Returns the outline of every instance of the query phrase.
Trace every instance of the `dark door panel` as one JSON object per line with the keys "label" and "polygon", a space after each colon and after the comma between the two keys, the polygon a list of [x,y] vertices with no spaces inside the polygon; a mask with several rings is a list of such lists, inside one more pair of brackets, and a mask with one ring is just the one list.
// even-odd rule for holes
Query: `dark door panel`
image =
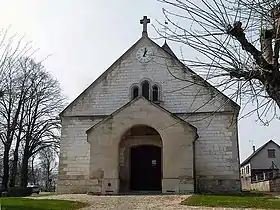
{"label": "dark door panel", "polygon": [[131,190],[139,191],[143,190],[153,191],[157,191],[161,190],[161,148],[156,146],[138,146],[140,147],[131,148],[131,155],[130,159],[131,161]]}

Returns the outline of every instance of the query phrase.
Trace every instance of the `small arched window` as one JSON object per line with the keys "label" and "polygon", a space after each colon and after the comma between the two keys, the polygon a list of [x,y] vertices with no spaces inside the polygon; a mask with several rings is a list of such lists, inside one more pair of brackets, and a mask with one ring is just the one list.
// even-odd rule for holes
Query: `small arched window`
{"label": "small arched window", "polygon": [[157,102],[158,100],[159,102],[159,89],[157,85],[154,85],[152,88],[152,100]]}
{"label": "small arched window", "polygon": [[134,86],[132,89],[132,99],[134,99],[138,97],[139,95],[139,87],[138,86]]}
{"label": "small arched window", "polygon": [[144,81],[142,84],[142,96],[146,98],[148,101],[150,97],[150,85],[148,81]]}

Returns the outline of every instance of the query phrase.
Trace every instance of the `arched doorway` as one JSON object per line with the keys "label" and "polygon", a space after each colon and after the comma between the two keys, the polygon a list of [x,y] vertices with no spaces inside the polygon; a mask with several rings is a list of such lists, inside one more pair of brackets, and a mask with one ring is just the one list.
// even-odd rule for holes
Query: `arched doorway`
{"label": "arched doorway", "polygon": [[123,134],[119,147],[119,168],[120,188],[120,192],[143,191],[161,191],[162,173],[162,141],[160,136],[158,132],[153,128],[146,125],[138,125],[132,127]]}

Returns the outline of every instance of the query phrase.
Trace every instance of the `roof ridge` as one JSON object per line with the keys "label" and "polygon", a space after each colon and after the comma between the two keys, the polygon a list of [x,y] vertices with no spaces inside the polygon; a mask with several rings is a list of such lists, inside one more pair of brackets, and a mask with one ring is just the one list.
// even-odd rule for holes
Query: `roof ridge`
{"label": "roof ridge", "polygon": [[264,148],[266,147],[264,146],[268,146],[266,145],[271,142],[278,146],[280,149],[280,145],[276,143],[276,142],[271,139],[268,141],[257,149],[257,150],[247,157],[240,165],[242,166],[246,164],[258,153]]}

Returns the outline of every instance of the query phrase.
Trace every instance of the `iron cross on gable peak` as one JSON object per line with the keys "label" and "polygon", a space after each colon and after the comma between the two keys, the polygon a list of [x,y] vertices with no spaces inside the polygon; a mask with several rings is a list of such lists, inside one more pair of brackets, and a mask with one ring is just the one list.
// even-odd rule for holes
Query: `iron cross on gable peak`
{"label": "iron cross on gable peak", "polygon": [[144,16],[142,20],[140,20],[140,24],[143,24],[143,29],[142,36],[147,36],[148,35],[147,30],[147,24],[150,23],[150,19],[147,18],[147,16]]}

